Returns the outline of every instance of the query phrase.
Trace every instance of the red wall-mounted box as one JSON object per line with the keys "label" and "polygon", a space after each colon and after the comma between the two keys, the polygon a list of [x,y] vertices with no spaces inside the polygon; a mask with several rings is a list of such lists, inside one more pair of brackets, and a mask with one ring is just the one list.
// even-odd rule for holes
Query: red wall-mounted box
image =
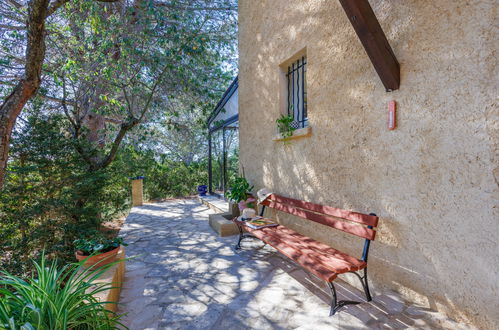
{"label": "red wall-mounted box", "polygon": [[390,130],[394,130],[396,127],[396,102],[393,100],[389,102],[388,107],[388,129]]}

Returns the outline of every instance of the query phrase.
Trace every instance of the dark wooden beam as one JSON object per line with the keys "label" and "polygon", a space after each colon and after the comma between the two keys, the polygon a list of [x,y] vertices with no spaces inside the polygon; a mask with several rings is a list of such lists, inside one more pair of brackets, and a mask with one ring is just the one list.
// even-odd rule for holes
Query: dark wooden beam
{"label": "dark wooden beam", "polygon": [[339,0],[367,53],[386,90],[391,91],[398,89],[400,82],[400,66],[371,7],[368,0]]}

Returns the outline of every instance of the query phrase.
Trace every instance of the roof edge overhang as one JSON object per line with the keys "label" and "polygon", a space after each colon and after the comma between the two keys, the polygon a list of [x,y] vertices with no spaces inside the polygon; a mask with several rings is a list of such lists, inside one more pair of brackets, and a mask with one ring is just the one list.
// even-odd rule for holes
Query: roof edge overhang
{"label": "roof edge overhang", "polygon": [[207,122],[208,128],[212,122],[217,116],[224,107],[230,98],[238,88],[238,76],[236,76],[236,77],[229,86],[222,96],[220,100],[216,106],[214,110],[210,115],[207,121]]}

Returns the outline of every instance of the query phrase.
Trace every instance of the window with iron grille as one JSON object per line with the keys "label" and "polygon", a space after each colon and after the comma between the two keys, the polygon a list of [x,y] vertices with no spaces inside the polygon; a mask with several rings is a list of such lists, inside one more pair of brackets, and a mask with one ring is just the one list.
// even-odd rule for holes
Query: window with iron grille
{"label": "window with iron grille", "polygon": [[292,116],[294,120],[292,124],[293,128],[302,128],[308,126],[307,107],[306,68],[307,60],[305,56],[303,56],[289,66],[288,67],[286,75],[287,79],[287,87],[288,91],[287,106],[288,115]]}

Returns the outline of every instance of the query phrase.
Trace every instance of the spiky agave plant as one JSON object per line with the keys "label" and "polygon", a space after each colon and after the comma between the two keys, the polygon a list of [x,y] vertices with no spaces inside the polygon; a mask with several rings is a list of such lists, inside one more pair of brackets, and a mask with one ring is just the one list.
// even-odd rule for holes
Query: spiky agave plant
{"label": "spiky agave plant", "polygon": [[116,262],[93,270],[80,268],[83,262],[71,264],[59,268],[56,261],[51,262],[49,266],[43,254],[40,263],[33,261],[35,269],[33,276],[25,280],[5,272],[0,272],[0,329],[20,330],[27,329],[53,330],[72,329],[115,329],[119,326],[125,328],[119,321],[119,315],[105,309],[104,305],[112,302],[100,302],[93,295],[113,288],[111,284],[98,283],[97,279]]}

